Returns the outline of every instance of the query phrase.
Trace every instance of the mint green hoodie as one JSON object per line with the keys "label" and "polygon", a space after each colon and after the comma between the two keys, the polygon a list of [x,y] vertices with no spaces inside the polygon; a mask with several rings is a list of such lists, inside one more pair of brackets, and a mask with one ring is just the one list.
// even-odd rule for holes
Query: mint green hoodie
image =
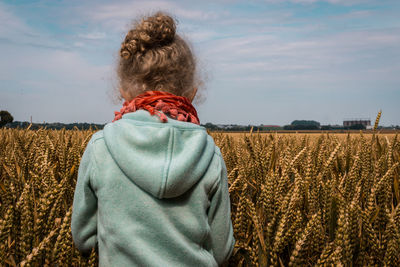
{"label": "mint green hoodie", "polygon": [[158,116],[151,116],[148,111],[140,110],[125,114],[120,120],[105,125],[104,129],[93,134],[81,159],[74,198],[71,226],[73,239],[76,246],[82,253],[87,254],[94,247],[98,246],[100,266],[217,266],[227,260],[232,253],[235,241],[232,227],[226,167],[220,151],[206,131],[204,127],[191,123],[179,121],[169,118],[167,123],[162,123]]}

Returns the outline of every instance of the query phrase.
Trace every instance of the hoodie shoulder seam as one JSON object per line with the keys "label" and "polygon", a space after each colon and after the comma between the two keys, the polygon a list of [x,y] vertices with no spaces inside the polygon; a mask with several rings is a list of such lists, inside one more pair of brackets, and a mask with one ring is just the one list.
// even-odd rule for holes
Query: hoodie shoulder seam
{"label": "hoodie shoulder seam", "polygon": [[216,151],[215,150],[214,155],[217,155],[219,159],[218,169],[221,170],[218,173],[217,178],[214,182],[209,191],[208,195],[209,199],[218,189],[219,184],[220,186],[221,178],[222,174],[221,176],[222,167],[221,162],[222,156]]}
{"label": "hoodie shoulder seam", "polygon": [[94,188],[97,188],[97,184],[95,180],[96,175],[97,171],[97,167],[98,165],[96,157],[96,151],[95,145],[96,141],[102,138],[102,134],[101,137],[99,132],[97,132],[93,134],[92,137],[87,146],[87,148],[91,150],[90,161],[92,163],[90,169],[90,173],[91,171],[92,175],[90,175],[89,179],[90,185],[91,183]]}
{"label": "hoodie shoulder seam", "polygon": [[97,169],[98,163],[96,157],[97,153],[95,151],[95,143],[101,139],[105,139],[104,138],[102,131],[99,131],[93,134],[93,140],[91,142],[91,146],[93,146],[92,151],[93,149],[93,153],[92,157],[94,162],[95,167],[96,166],[95,170]]}
{"label": "hoodie shoulder seam", "polygon": [[96,132],[92,135],[91,140],[90,142],[93,143],[100,139],[104,138],[103,131],[104,130],[101,130]]}

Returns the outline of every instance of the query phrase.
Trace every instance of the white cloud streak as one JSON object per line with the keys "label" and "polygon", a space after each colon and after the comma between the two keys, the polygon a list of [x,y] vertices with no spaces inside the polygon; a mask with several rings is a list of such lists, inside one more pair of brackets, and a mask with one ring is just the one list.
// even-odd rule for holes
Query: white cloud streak
{"label": "white cloud streak", "polygon": [[369,0],[265,0],[266,2],[271,3],[276,3],[289,2],[297,4],[312,4],[320,2],[323,2],[332,4],[349,6],[363,3],[364,4],[371,2],[373,1]]}
{"label": "white cloud streak", "polygon": [[13,13],[12,10],[5,5],[0,2],[0,40],[13,44],[20,45],[28,45],[34,47],[38,47],[58,49],[59,48],[66,48],[66,45],[54,38],[48,35],[41,32],[30,26],[24,21]]}

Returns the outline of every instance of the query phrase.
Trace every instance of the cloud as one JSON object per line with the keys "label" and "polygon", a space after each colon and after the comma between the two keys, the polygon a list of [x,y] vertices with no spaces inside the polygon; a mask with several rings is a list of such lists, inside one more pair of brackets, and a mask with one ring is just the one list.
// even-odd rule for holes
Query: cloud
{"label": "cloud", "polygon": [[[218,37],[218,33],[214,31],[204,30],[201,30],[197,31],[183,31],[183,33],[180,33],[184,36],[187,36],[190,41],[193,42],[198,42],[196,43],[207,41],[216,37]],[[179,30],[178,33],[179,35]]]}
{"label": "cloud", "polygon": [[[109,65],[97,65],[91,64],[76,51],[71,51],[40,49],[36,49],[32,47],[26,47],[20,51],[14,46],[1,44],[0,49],[5,53],[2,57],[8,64],[0,64],[0,79],[2,86],[0,91],[1,99],[8,99],[2,105],[14,113],[16,120],[26,120],[33,114],[34,120],[54,122],[58,121],[71,122],[77,121],[102,122],[112,117],[113,107],[112,99],[108,98],[111,92],[114,72],[113,67]],[[21,110],[15,107],[23,107]]]}
{"label": "cloud", "polygon": [[0,2],[0,35],[2,36],[6,36],[15,32],[27,32],[30,30],[22,20],[13,14],[9,8],[7,6]]}
{"label": "cloud", "polygon": [[132,19],[132,16],[135,15],[141,14],[142,12],[156,10],[165,10],[173,12],[177,16],[181,18],[188,19],[202,20],[215,19],[217,18],[217,14],[213,12],[206,12],[199,10],[195,10],[191,8],[186,9],[179,5],[173,2],[161,1],[140,1],[136,2],[126,2],[101,5],[91,11],[90,13],[94,19],[101,20],[114,19],[118,18],[123,19]]}
{"label": "cloud", "polygon": [[89,32],[91,33],[79,34],[78,33],[78,37],[85,39],[94,40],[96,40],[105,39],[107,35],[105,34],[107,33],[101,32]]}
{"label": "cloud", "polygon": [[355,10],[357,11],[353,11],[346,13],[338,15],[329,16],[328,19],[338,19],[342,20],[353,19],[359,19],[368,17],[372,16],[374,12],[370,10]]}
{"label": "cloud", "polygon": [[[30,113],[39,120],[54,121],[108,121],[116,108],[107,95],[113,86],[115,57],[121,41],[133,19],[160,9],[172,13],[178,20],[178,32],[192,41],[196,56],[212,79],[208,81],[210,99],[200,108],[202,121],[244,123],[263,121],[280,124],[284,120],[290,121],[294,114],[306,117],[315,113],[302,104],[313,105],[334,120],[331,110],[343,105],[349,106],[339,110],[344,115],[363,111],[388,103],[388,109],[399,111],[398,105],[394,101],[399,84],[398,75],[400,71],[400,25],[397,19],[398,8],[387,9],[382,2],[350,0],[266,0],[262,2],[227,1],[220,2],[164,1],[158,0],[128,2],[124,1],[86,1],[73,4],[62,2],[52,5],[43,4],[32,12],[18,5],[0,3],[0,50],[2,61],[0,65],[1,99],[11,107],[23,105],[24,109],[18,109],[16,118],[27,118]],[[53,20],[41,19],[42,12],[52,13]],[[339,5],[338,9],[325,5],[319,3]],[[270,110],[279,110],[279,114],[271,114]],[[392,114],[392,122],[399,120]],[[244,109],[236,109],[239,104]]]}
{"label": "cloud", "polygon": [[10,45],[2,45],[1,48],[5,52],[2,57],[8,63],[0,65],[1,79],[12,79],[21,83],[29,83],[29,86],[34,85],[35,89],[43,90],[46,86],[40,87],[41,83],[51,82],[55,83],[59,82],[59,85],[50,90],[57,90],[57,88],[68,85],[72,87],[79,88],[91,87],[91,84],[100,82],[110,74],[112,70],[110,65],[97,65],[91,64],[86,60],[76,51],[53,50],[43,49],[37,49],[33,47],[27,47],[23,49]]}
{"label": "cloud", "polygon": [[45,48],[54,49],[67,49],[67,46],[60,41],[59,42],[56,38],[52,38],[51,35],[43,33],[34,28],[30,26],[24,21],[13,13],[10,7],[0,3],[0,42],[5,43],[9,43],[19,45],[28,45],[28,46]]}
{"label": "cloud", "polygon": [[159,10],[169,12],[180,19],[195,20],[199,21],[216,20],[220,16],[216,12],[199,10],[192,7],[187,8],[180,4],[168,1],[136,1],[134,2],[116,2],[96,5],[88,11],[84,11],[85,16],[92,23],[99,23],[117,31],[125,31],[127,26],[131,21],[139,16],[147,15]]}
{"label": "cloud", "polygon": [[320,2],[324,2],[332,4],[349,6],[359,4],[365,4],[370,2],[373,0],[264,0],[267,2],[272,3],[276,3],[289,2],[297,4],[312,4]]}
{"label": "cloud", "polygon": [[361,4],[366,4],[372,1],[370,0],[315,0],[318,1],[327,2],[332,4],[349,5]]}
{"label": "cloud", "polygon": [[[54,34],[34,27],[26,22],[14,13],[12,7],[0,3],[0,47],[2,62],[0,66],[0,96],[2,108],[6,108],[12,112],[16,120],[28,120],[30,115],[42,121],[104,121],[108,116],[106,110],[112,115],[112,104],[107,95],[111,88],[113,69],[109,64],[93,64],[75,48],[82,48],[85,44],[76,38],[68,39],[57,38]],[[90,41],[98,40],[105,37],[101,32],[92,31],[86,34],[77,34],[78,39]],[[102,105],[95,108],[96,103],[90,102],[91,98],[98,98]],[[103,113],[102,118],[92,119]],[[71,109],[72,105],[78,108]]]}
{"label": "cloud", "polygon": [[[339,32],[301,39],[287,40],[278,35],[256,35],[236,37],[232,37],[211,41],[207,44],[207,48],[203,49],[203,54],[211,64],[216,78],[223,81],[232,80],[238,82],[238,86],[242,86],[247,82],[251,82],[256,86],[255,82],[266,84],[277,87],[300,87],[310,90],[345,90],[350,86],[373,89],[380,83],[395,83],[397,79],[396,72],[400,72],[400,65],[394,56],[392,59],[386,57],[390,55],[398,55],[397,49],[400,45],[400,28],[384,29],[354,30],[350,32]],[[387,67],[388,59],[394,62]]]}

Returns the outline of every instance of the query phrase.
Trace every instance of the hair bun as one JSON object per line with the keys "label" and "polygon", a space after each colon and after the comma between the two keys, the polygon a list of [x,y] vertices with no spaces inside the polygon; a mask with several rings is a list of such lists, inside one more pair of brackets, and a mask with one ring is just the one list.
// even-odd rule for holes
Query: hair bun
{"label": "hair bun", "polygon": [[125,59],[129,59],[131,55],[138,53],[144,53],[148,50],[157,47],[161,47],[172,43],[175,37],[176,30],[176,26],[173,18],[161,12],[157,12],[156,14],[152,16],[142,20],[140,23],[136,24],[136,27],[128,33],[121,47],[120,53],[121,57]]}

